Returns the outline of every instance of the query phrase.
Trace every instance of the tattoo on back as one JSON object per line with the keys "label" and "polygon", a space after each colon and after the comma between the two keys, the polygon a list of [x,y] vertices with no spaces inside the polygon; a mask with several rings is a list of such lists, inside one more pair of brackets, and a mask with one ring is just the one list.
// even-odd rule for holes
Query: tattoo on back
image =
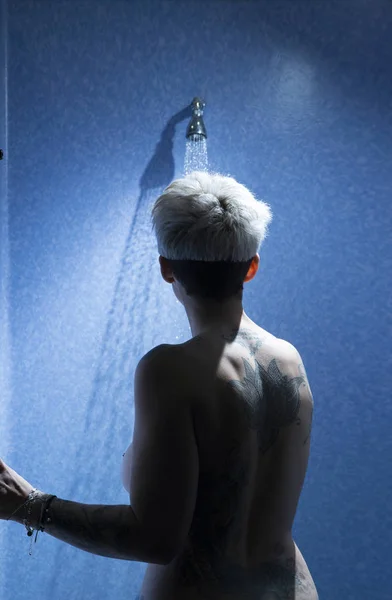
{"label": "tattoo on back", "polygon": [[299,425],[301,421],[297,418],[301,403],[299,389],[306,379],[302,376],[291,378],[281,373],[276,359],[271,360],[266,370],[257,360],[254,368],[244,357],[245,375],[243,381],[232,380],[227,384],[239,392],[246,402],[245,408],[250,428],[257,431],[259,448],[262,453],[266,453],[276,440],[282,427],[290,426],[295,420]]}

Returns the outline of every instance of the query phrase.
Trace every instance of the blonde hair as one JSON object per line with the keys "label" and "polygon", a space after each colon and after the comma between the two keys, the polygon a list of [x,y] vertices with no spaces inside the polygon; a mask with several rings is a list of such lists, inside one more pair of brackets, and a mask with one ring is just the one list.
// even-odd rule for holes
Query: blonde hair
{"label": "blonde hair", "polygon": [[194,171],[185,177],[173,181],[156,200],[152,208],[151,217],[157,240],[159,253],[164,257],[172,260],[244,262],[255,256],[267,235],[267,229],[272,219],[272,211],[267,203],[257,200],[248,188],[231,177],[209,172]]}

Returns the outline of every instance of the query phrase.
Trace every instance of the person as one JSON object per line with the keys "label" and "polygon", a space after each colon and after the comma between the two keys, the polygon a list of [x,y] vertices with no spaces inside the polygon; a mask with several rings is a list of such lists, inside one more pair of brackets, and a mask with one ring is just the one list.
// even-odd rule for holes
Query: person
{"label": "person", "polygon": [[[157,239],[161,274],[185,309],[193,336],[189,341],[169,347],[169,352],[177,369],[177,395],[192,413],[198,468],[196,496],[188,533],[180,551],[168,564],[148,564],[139,598],[145,600],[281,600],[285,599],[318,600],[318,594],[307,565],[292,536],[293,523],[308,464],[313,410],[313,398],[301,356],[292,344],[269,333],[249,318],[242,307],[243,284],[255,278],[260,262],[259,249],[273,215],[269,205],[256,199],[248,189],[233,178],[216,173],[194,172],[186,177],[173,181],[156,201],[152,210],[153,225]],[[134,439],[124,458],[123,481],[133,506],[132,484],[138,485],[138,478],[148,467],[148,460],[141,455],[136,407]]]}
{"label": "person", "polygon": [[262,328],[245,313],[242,303],[244,284],[255,278],[260,264],[259,251],[272,219],[272,209],[232,177],[220,174],[196,171],[171,183],[153,204],[151,216],[158,243],[160,272],[186,310],[193,338],[181,344],[163,344],[149,351],[138,363],[135,374],[135,420],[133,440],[123,459],[122,476],[131,502],[126,506],[83,505],[40,492],[0,459],[0,518],[24,524],[29,533],[42,531],[83,550],[103,556],[148,562],[139,600],[318,600],[317,590],[306,562],[292,536],[293,524],[308,465],[314,401],[303,362],[296,347]]}

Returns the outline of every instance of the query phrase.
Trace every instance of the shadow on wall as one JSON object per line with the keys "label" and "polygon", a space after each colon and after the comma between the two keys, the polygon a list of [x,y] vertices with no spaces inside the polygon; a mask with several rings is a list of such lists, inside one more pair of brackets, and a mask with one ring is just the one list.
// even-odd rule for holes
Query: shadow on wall
{"label": "shadow on wall", "polygon": [[[152,268],[157,259],[156,253],[151,252],[155,239],[152,233],[150,207],[157,189],[162,190],[173,180],[175,169],[173,154],[173,141],[176,125],[192,115],[189,105],[172,117],[165,126],[155,151],[140,180],[140,190],[121,260],[119,272],[108,317],[91,394],[86,404],[84,428],[79,447],[74,451],[80,464],[90,461],[92,455],[100,452],[109,459],[89,474],[89,492],[102,490],[102,480],[110,481],[118,463],[118,438],[129,437],[129,419],[119,419],[118,415],[124,413],[124,403],[129,407],[133,392],[133,375],[136,365],[147,345],[144,339],[146,332],[146,313],[150,314],[147,322],[159,320],[162,308],[157,304],[159,300],[153,292],[156,287]],[[86,481],[76,476],[68,493],[72,499],[85,494]],[[57,586],[61,585],[57,574],[54,570],[49,586],[49,597],[57,597]],[[67,547],[60,544],[56,550],[55,564],[59,564],[60,555]]]}

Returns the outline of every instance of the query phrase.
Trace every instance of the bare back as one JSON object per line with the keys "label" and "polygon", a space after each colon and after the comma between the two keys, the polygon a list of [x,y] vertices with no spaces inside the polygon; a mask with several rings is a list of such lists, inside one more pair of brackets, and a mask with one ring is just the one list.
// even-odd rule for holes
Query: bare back
{"label": "bare back", "polygon": [[203,600],[284,600],[318,600],[317,592],[306,564],[292,537],[293,523],[308,464],[313,406],[313,400],[303,364],[294,347],[253,324],[246,323],[233,333],[219,336],[198,336],[183,344],[173,347],[183,368],[184,386],[192,390],[194,423],[199,455],[199,480],[197,501],[191,529],[183,552],[167,566],[148,565],[141,596],[147,600]]}

